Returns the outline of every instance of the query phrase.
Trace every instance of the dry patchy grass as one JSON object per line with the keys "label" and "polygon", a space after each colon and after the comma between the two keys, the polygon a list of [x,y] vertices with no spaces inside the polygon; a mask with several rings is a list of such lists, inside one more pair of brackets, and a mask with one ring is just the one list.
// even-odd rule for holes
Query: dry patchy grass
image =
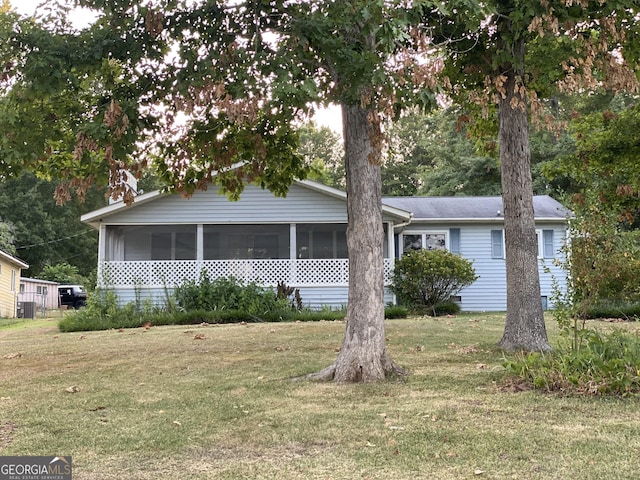
{"label": "dry patchy grass", "polygon": [[494,346],[501,334],[503,318],[499,315],[465,315],[454,318],[416,318],[388,321],[388,344],[392,357],[412,373],[406,380],[368,385],[343,385],[290,382],[290,378],[320,369],[334,360],[344,332],[344,322],[172,327],[66,334],[59,333],[51,321],[32,328],[0,328],[0,455],[72,455],[76,480],[139,479],[449,479],[472,478],[499,479],[611,479],[636,478],[640,438],[639,399],[563,398],[500,388],[501,354]]}

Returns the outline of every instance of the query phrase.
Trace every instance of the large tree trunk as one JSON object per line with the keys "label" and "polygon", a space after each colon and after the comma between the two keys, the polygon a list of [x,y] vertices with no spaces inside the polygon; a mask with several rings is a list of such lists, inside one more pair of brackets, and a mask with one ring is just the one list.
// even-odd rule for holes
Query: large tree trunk
{"label": "large tree trunk", "polygon": [[404,373],[390,358],[386,351],[384,315],[384,254],[383,250],[384,238],[381,197],[381,177],[380,166],[371,163],[368,156],[374,152],[372,145],[373,135],[367,117],[367,111],[359,106],[348,106],[342,105],[347,187],[347,203],[348,219],[347,238],[349,257],[349,284],[346,333],[338,356],[334,363],[320,372],[306,377],[318,380],[333,380],[337,382],[369,382],[381,380],[391,375],[400,375]]}
{"label": "large tree trunk", "polygon": [[[552,350],[547,338],[541,300],[534,215],[529,140],[528,111],[525,98],[519,92],[520,83],[515,73],[511,70],[504,85],[505,90],[499,101],[499,138],[503,196],[506,258],[507,308],[505,330],[499,345],[507,350],[546,351]],[[524,56],[524,42],[520,47]]]}

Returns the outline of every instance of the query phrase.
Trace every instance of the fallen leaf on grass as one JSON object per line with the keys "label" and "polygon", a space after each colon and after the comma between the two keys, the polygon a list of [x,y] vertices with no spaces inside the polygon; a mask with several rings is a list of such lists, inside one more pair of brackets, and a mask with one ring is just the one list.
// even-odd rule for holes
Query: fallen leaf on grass
{"label": "fallen leaf on grass", "polygon": [[74,385],[73,386],[67,387],[65,390],[66,392],[74,394],[80,391],[80,388]]}
{"label": "fallen leaf on grass", "polygon": [[194,336],[194,340],[202,340],[206,338],[207,337],[203,334],[197,334]]}
{"label": "fallen leaf on grass", "polygon": [[182,426],[182,425],[179,421],[175,420],[172,423],[177,426]]}
{"label": "fallen leaf on grass", "polygon": [[477,469],[474,471],[474,475],[478,476],[484,474],[485,472],[483,470]]}
{"label": "fallen leaf on grass", "polygon": [[481,352],[477,345],[475,345],[461,346],[454,343],[451,343],[447,345],[449,349],[455,350],[457,354],[458,353],[465,354],[477,353]]}
{"label": "fallen leaf on grass", "polygon": [[11,359],[23,357],[21,352],[16,352],[14,353],[7,354],[2,357],[4,359]]}

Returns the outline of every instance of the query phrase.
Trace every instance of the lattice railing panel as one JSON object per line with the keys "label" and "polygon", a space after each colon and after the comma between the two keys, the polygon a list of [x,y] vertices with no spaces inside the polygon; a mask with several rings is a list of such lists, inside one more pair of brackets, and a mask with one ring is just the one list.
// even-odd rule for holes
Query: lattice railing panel
{"label": "lattice railing panel", "polygon": [[[347,259],[305,259],[299,260],[282,259],[278,260],[227,260],[185,261],[124,261],[102,262],[99,266],[99,282],[102,287],[171,287],[181,284],[186,280],[198,280],[201,271],[206,270],[210,279],[233,276],[246,282],[254,282],[267,286],[276,286],[280,281],[292,286],[317,286],[330,285],[335,286],[348,285],[349,275],[349,264]],[[384,270],[385,284],[389,285],[394,266],[390,259],[385,259]]]}

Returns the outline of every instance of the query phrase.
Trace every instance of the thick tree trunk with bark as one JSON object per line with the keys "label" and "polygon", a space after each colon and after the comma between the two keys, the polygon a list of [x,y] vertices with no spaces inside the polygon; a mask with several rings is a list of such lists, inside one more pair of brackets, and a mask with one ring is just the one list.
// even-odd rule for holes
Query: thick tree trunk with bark
{"label": "thick tree trunk with bark", "polygon": [[383,250],[384,238],[381,197],[381,177],[380,166],[371,163],[369,157],[373,152],[371,127],[367,119],[367,111],[359,106],[342,106],[345,149],[348,223],[347,236],[349,259],[349,284],[346,331],[341,349],[334,363],[320,372],[309,375],[310,379],[341,382],[369,382],[381,380],[392,375],[401,375],[405,372],[390,359],[386,349],[384,315],[384,254]]}
{"label": "thick tree trunk with bark", "polygon": [[[507,308],[505,330],[499,345],[507,350],[548,351],[552,349],[547,339],[540,294],[540,284],[538,266],[536,233],[535,228],[530,158],[528,112],[525,99],[519,91],[520,82],[514,72],[507,74],[504,93],[499,100],[499,139],[504,211],[505,246],[506,252]],[[521,49],[524,55],[524,44]]]}

